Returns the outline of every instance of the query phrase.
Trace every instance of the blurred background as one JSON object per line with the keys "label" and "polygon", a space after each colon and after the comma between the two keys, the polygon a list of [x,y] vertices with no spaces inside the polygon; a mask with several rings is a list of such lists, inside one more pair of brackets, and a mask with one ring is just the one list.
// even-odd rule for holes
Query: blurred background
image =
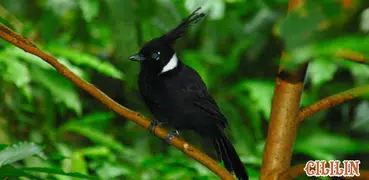
{"label": "blurred background", "polygon": [[[204,21],[193,27],[189,33],[176,44],[177,53],[184,62],[198,71],[229,121],[231,129],[228,133],[252,179],[258,179],[276,76],[282,51],[285,47],[293,60],[291,68],[307,60],[311,60],[308,71],[302,101],[304,107],[322,98],[369,82],[369,66],[343,60],[334,56],[343,50],[354,51],[365,57],[369,57],[369,1],[349,0],[310,1],[294,13],[287,15],[288,0],[124,0],[34,0],[0,0],[0,21],[15,31],[27,37],[41,49],[52,55],[85,80],[92,83],[119,103],[148,117],[152,117],[141,100],[137,88],[138,63],[130,62],[127,57],[137,52],[144,43],[164,33],[175,26],[196,8],[202,6],[207,15]],[[38,58],[18,49],[4,40],[0,41],[0,176],[69,180],[86,175],[103,179],[216,179],[214,174],[198,163],[130,121],[118,116],[89,95],[79,89]],[[300,126],[294,148],[292,164],[302,164],[309,160],[356,159],[361,160],[360,169],[369,169],[369,104],[366,96],[318,113],[304,121]],[[213,151],[195,135],[190,132],[183,135],[185,139],[212,155]]]}

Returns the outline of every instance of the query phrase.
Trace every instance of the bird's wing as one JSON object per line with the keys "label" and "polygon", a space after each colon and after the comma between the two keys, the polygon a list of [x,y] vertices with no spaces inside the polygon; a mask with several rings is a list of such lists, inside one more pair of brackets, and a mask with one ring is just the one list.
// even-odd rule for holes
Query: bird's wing
{"label": "bird's wing", "polygon": [[198,73],[194,70],[191,67],[187,70],[191,73],[185,73],[190,75],[186,77],[189,79],[188,83],[184,84],[185,88],[185,92],[186,90],[190,95],[191,99],[196,107],[197,107],[205,113],[206,113],[212,117],[221,120],[223,126],[226,127],[227,125],[227,120],[225,116],[224,116],[216,102],[213,97],[209,93],[205,84]]}
{"label": "bird's wing", "polygon": [[207,113],[213,117],[215,117],[218,119],[222,120],[224,126],[228,125],[227,124],[227,120],[226,118],[220,110],[214,99],[209,95],[198,99],[194,101],[194,104],[199,107],[206,113]]}

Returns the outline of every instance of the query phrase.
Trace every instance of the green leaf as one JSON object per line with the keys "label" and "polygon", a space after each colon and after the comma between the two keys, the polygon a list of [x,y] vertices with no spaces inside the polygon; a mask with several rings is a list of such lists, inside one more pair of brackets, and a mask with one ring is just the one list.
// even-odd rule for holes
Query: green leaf
{"label": "green leaf", "polygon": [[61,154],[57,153],[50,155],[48,159],[50,160],[54,160],[58,161],[66,159],[67,157]]}
{"label": "green leaf", "polygon": [[17,161],[22,160],[28,157],[30,157],[36,155],[44,159],[47,159],[43,152],[41,147],[32,142],[20,142],[20,143],[12,145],[13,146],[8,147],[1,151],[0,152],[0,167],[5,165],[13,163]]}
{"label": "green leaf", "polygon": [[319,87],[325,83],[332,80],[334,76],[334,75],[338,68],[337,66],[332,60],[324,58],[315,58],[309,65],[309,74],[308,74],[311,79],[313,85],[317,87]]}
{"label": "green leaf", "polygon": [[158,153],[154,155],[144,159],[142,163],[142,167],[144,168],[148,168],[158,166],[161,164],[159,163],[165,161],[165,156],[162,154]]}
{"label": "green leaf", "polygon": [[79,115],[80,115],[82,111],[82,107],[80,99],[78,94],[76,90],[69,80],[59,74],[55,71],[51,71],[36,69],[31,69],[31,73],[32,79],[33,80],[39,83],[44,86],[44,87],[50,91],[55,101],[64,103],[67,107],[73,110]]}
{"label": "green leaf", "polygon": [[369,31],[369,8],[367,8],[362,12],[361,16],[360,29],[364,32],[368,33]]}
{"label": "green leaf", "polygon": [[[339,57],[345,55],[349,55],[354,56],[360,58],[369,59],[369,50],[365,47],[369,46],[369,36],[347,35],[347,36],[335,38],[331,39],[308,44],[297,47],[288,51],[287,55],[289,59],[294,61],[287,61],[285,65],[289,69],[293,69],[297,67],[301,64],[306,62],[314,58],[313,61],[314,62],[316,57],[317,61],[324,59],[332,61],[338,59],[337,56]],[[351,64],[343,62],[343,63],[339,62],[345,65],[344,67],[352,68],[356,65]],[[336,61],[333,62],[336,63]],[[368,74],[368,72],[365,73]]]}
{"label": "green leaf", "polygon": [[23,88],[23,87],[27,86],[30,81],[30,77],[29,72],[25,64],[22,63],[18,60],[14,58],[10,57],[5,58],[5,57],[0,56],[0,63],[2,63],[5,68],[5,71],[2,73],[3,77],[6,81],[14,83],[17,87]]}
{"label": "green leaf", "polygon": [[6,49],[0,52],[0,72],[5,81],[15,84],[20,89],[23,94],[28,100],[32,100],[31,89],[29,83],[31,82],[29,71],[25,63],[22,62],[18,60],[18,58],[15,54],[11,54],[5,50],[9,49],[15,49],[13,48],[6,48]]}
{"label": "green leaf", "polygon": [[358,132],[369,133],[369,129],[367,128],[369,124],[369,103],[365,101],[362,101],[355,109],[355,114],[354,121],[352,124],[352,129],[353,129]]}
{"label": "green leaf", "polygon": [[99,1],[97,0],[79,0],[79,7],[80,7],[84,18],[87,22],[91,22],[92,20],[93,19],[98,15],[99,11]]}
{"label": "green leaf", "polygon": [[85,160],[83,154],[77,151],[75,151],[74,153],[73,151],[71,158],[70,156],[71,162],[71,171],[73,172],[77,172],[83,174],[88,174],[87,165]]}
{"label": "green leaf", "polygon": [[184,53],[182,57],[185,63],[196,70],[199,73],[203,80],[206,84],[209,89],[211,89],[211,77],[209,77],[209,72],[206,68],[201,62],[201,57],[198,51],[186,51],[188,52]]}
{"label": "green leaf", "polygon": [[52,52],[66,58],[73,63],[80,66],[86,66],[91,68],[105,75],[118,79],[123,79],[124,77],[123,73],[116,68],[110,63],[106,61],[103,61],[92,55],[67,48],[58,46],[50,46],[46,49],[48,49]]}
{"label": "green leaf", "polygon": [[249,79],[241,82],[237,84],[234,88],[235,93],[249,92],[250,98],[254,101],[255,105],[263,114],[266,119],[269,119],[271,109],[273,93],[274,93],[274,82],[269,81],[257,80],[253,79]]}
{"label": "green leaf", "polygon": [[[324,129],[320,129],[317,127],[313,127],[314,131],[306,130],[298,135],[295,142],[294,151],[296,153],[302,153],[310,156],[314,159],[318,159],[327,160],[336,159],[338,155],[347,155],[364,152],[369,152],[369,144],[367,141],[355,140],[343,135],[330,133]],[[311,129],[311,127],[308,128]]]}
{"label": "green leaf", "polygon": [[247,167],[247,171],[250,178],[250,180],[256,180],[260,179],[260,170],[258,169],[253,168],[249,167],[248,169]]}
{"label": "green leaf", "polygon": [[71,172],[73,173],[67,173],[62,170],[63,169],[52,168],[34,167],[30,168],[18,168],[21,170],[27,172],[38,172],[52,174],[63,175],[71,177],[86,179],[96,179],[94,178],[90,177],[86,175],[79,173]]}
{"label": "green leaf", "polygon": [[125,167],[121,165],[114,165],[110,163],[105,162],[102,167],[101,167],[96,171],[99,177],[101,177],[101,179],[115,179],[119,177],[119,176],[126,175],[132,173],[132,170],[129,166]]}
{"label": "green leaf", "polygon": [[73,10],[76,6],[75,1],[56,0],[51,0],[53,1],[47,1],[47,6],[53,13],[61,17],[64,16],[69,11]]}
{"label": "green leaf", "polygon": [[71,119],[66,123],[66,127],[67,126],[71,124],[86,126],[93,127],[97,129],[103,129],[108,125],[109,125],[110,120],[116,116],[114,113],[110,112],[93,112],[95,113],[88,114],[81,117]]}
{"label": "green leaf", "polygon": [[301,105],[299,106],[304,107],[310,105],[314,103],[319,100],[319,97],[316,96],[318,95],[309,91],[304,91],[302,94],[301,101]]}
{"label": "green leaf", "polygon": [[[228,119],[230,119],[229,126],[231,130],[230,132],[232,136],[235,140],[235,144],[234,144],[240,151],[238,152],[243,152],[240,154],[248,154],[252,153],[253,148],[252,143],[253,145],[252,133],[243,120],[242,115],[238,110],[237,112],[237,108],[235,105],[224,99],[218,99],[218,103],[220,107]],[[239,139],[236,137],[241,137],[243,136],[246,138]]]}
{"label": "green leaf", "polygon": [[286,41],[286,47],[287,51],[292,50],[302,45],[305,45],[315,41],[320,32],[319,31],[319,26],[321,22],[325,19],[325,16],[318,6],[316,6],[316,3],[306,3],[303,8],[288,14],[282,22],[280,26],[280,31],[281,37]]}
{"label": "green leaf", "polygon": [[164,179],[186,179],[185,177],[187,176],[185,176],[187,173],[187,171],[183,169],[175,168],[173,169],[167,171],[169,172],[166,172],[163,178]]}
{"label": "green leaf", "polygon": [[362,53],[368,57],[369,53],[369,48],[365,48],[369,46],[369,36],[351,35],[345,35],[347,36],[339,37],[317,43],[314,48],[315,54],[320,55],[335,55],[337,54],[349,52],[349,53],[353,51],[358,53]]}
{"label": "green leaf", "polygon": [[280,61],[284,66],[285,66],[287,70],[294,70],[304,63],[311,59],[314,56],[315,50],[313,45],[309,44],[310,45],[301,46],[289,51],[289,55],[283,56],[282,57],[288,60]]}
{"label": "green leaf", "polygon": [[[58,61],[62,64],[64,65],[70,70],[78,76],[83,79],[87,81],[89,81],[88,77],[87,76],[81,68],[72,64],[67,60],[65,58],[61,57],[62,58],[58,58]],[[56,71],[56,69],[52,69]]]}
{"label": "green leaf", "polygon": [[[0,72],[1,74],[3,79],[8,82],[13,84],[19,88],[22,93],[27,99],[28,100],[32,100],[32,97],[30,83],[31,82],[30,73],[28,68],[25,63],[19,60],[19,58],[27,57],[32,58],[30,57],[35,58],[33,55],[33,57],[29,55],[24,55],[27,54],[17,48],[13,47],[14,48],[6,48],[2,51],[0,53]],[[19,54],[23,54],[20,57]],[[14,51],[12,52],[9,51]]]}
{"label": "green leaf", "polygon": [[61,127],[61,133],[70,132],[74,132],[82,135],[88,138],[96,143],[104,145],[113,149],[121,153],[125,154],[127,153],[134,154],[134,152],[131,152],[119,142],[117,141],[112,137],[97,130],[87,126],[83,126],[74,124],[68,124]]}
{"label": "green leaf", "polygon": [[79,152],[85,156],[97,157],[98,156],[107,156],[111,154],[111,152],[109,148],[105,146],[93,146],[95,147],[90,147],[84,148],[79,150]]}
{"label": "green leaf", "polygon": [[360,84],[367,84],[368,81],[367,81],[369,77],[369,66],[367,66],[359,64],[351,64],[353,65],[348,67],[348,68],[353,76],[354,76],[356,81],[361,80],[362,80],[362,83]]}
{"label": "green leaf", "polygon": [[369,79],[369,66],[367,65],[360,64],[351,62],[350,61],[342,60],[341,62],[340,60],[340,65],[342,65],[342,67],[350,71],[350,72],[354,78],[355,84],[359,85],[363,85],[367,84],[367,83]]}
{"label": "green leaf", "polygon": [[249,38],[238,41],[236,44],[234,44],[227,58],[222,58],[222,64],[218,65],[217,68],[218,66],[217,72],[221,75],[223,76],[228,75],[235,72],[240,65],[240,62],[241,56],[255,41],[256,40],[252,38]]}
{"label": "green leaf", "polygon": [[53,69],[52,66],[47,63],[38,57],[32,54],[26,52],[14,46],[10,46],[5,48],[1,51],[0,52],[0,57],[13,57],[21,59],[28,63],[35,65],[44,69]]}
{"label": "green leaf", "polygon": [[[32,54],[26,52],[14,46],[13,46],[5,48],[3,51],[0,51],[0,57],[6,57],[7,60],[10,57],[12,57],[23,60],[23,61],[33,65],[35,65],[43,69],[54,70],[55,70],[52,66],[40,58]],[[86,79],[84,72],[79,68],[78,67],[73,65],[69,62],[63,58],[59,58],[58,61],[64,65],[69,69],[80,77]]]}
{"label": "green leaf", "polygon": [[6,144],[0,144],[0,151],[1,151],[9,146]]}
{"label": "green leaf", "polygon": [[[217,178],[214,173],[211,173],[211,171],[208,171],[210,170],[201,164],[196,162],[196,163],[191,164],[191,166],[197,173],[197,174],[193,176],[197,176],[200,175],[200,177],[203,176],[207,176],[211,177],[208,179],[215,179]],[[195,177],[194,179],[196,179]]]}
{"label": "green leaf", "polygon": [[235,98],[240,107],[243,109],[245,116],[247,116],[248,121],[251,123],[253,131],[252,133],[255,138],[255,139],[259,140],[264,139],[264,135],[262,133],[262,117],[260,113],[260,109],[256,106],[254,106],[253,102],[248,96],[241,93],[237,93],[235,94],[236,98]]}
{"label": "green leaf", "polygon": [[37,180],[41,180],[41,178],[39,178],[31,174],[27,173],[22,170],[9,165],[4,166],[0,167],[0,178],[2,179],[6,179],[10,177],[28,177],[28,178]]}
{"label": "green leaf", "polygon": [[[272,9],[266,6],[262,6],[262,8],[258,9],[257,13],[256,14],[245,26],[245,30],[247,33],[248,34],[262,34],[261,31],[267,31],[269,27],[270,28],[272,24],[274,24],[276,19],[281,15]],[[256,38],[256,39],[260,40],[257,38]]]}

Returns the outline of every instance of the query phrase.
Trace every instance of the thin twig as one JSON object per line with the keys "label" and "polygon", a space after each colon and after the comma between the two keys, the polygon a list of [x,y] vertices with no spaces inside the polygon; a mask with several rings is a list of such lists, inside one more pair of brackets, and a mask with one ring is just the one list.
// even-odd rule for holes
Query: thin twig
{"label": "thin twig", "polygon": [[302,121],[313,114],[324,109],[326,109],[344,102],[358,97],[367,94],[369,94],[369,85],[365,85],[363,86],[357,87],[337,94],[327,97],[316,102],[307,107],[302,109],[299,114],[299,118],[301,122]]}
{"label": "thin twig", "polygon": [[[26,38],[17,34],[7,27],[4,24],[0,23],[0,37],[14,45],[23,50],[39,57],[51,65],[62,75],[71,81],[79,87],[91,95],[112,110],[118,114],[126,118],[131,120],[137,124],[147,129],[148,129],[151,121],[137,113],[119,104],[110,98],[97,88],[93,85],[89,83],[84,81],[62,64],[58,62],[58,60],[39,49]],[[191,145],[183,140],[176,137],[171,140],[171,144],[189,156],[202,164],[219,176],[220,178],[225,179],[234,179],[232,175],[225,169],[221,166],[214,160]],[[168,131],[158,126],[155,130],[155,135],[163,139],[168,135]]]}
{"label": "thin twig", "polygon": [[280,174],[279,179],[284,180],[290,179],[294,179],[299,176],[305,173],[304,169],[305,165],[306,164],[298,164],[300,165],[296,165],[291,167],[287,170],[284,172]]}
{"label": "thin twig", "polygon": [[369,60],[366,56],[361,53],[355,52],[356,51],[346,50],[341,50],[333,56],[336,56],[334,57],[342,58],[346,60],[352,61],[358,63],[365,64],[369,65]]}

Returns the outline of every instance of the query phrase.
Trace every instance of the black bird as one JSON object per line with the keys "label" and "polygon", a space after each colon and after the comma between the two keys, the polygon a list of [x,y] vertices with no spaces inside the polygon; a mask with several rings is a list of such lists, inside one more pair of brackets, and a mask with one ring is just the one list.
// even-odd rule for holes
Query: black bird
{"label": "black bird", "polygon": [[[177,130],[193,130],[203,136],[211,138],[218,154],[226,167],[230,172],[235,173],[239,180],[249,179],[243,164],[233,146],[224,131],[228,124],[226,117],[223,115],[215,101],[208,91],[206,86],[200,76],[196,71],[179,60],[173,47],[176,40],[184,35],[190,26],[195,24],[201,20],[206,14],[197,12],[201,9],[198,8],[186,18],[176,27],[161,37],[152,40],[144,45],[137,55],[130,57],[130,60],[139,61],[141,65],[139,77],[139,89],[142,97],[146,104],[157,120],[152,123],[152,131],[159,122],[169,124]],[[173,137],[173,133],[169,134]]]}

